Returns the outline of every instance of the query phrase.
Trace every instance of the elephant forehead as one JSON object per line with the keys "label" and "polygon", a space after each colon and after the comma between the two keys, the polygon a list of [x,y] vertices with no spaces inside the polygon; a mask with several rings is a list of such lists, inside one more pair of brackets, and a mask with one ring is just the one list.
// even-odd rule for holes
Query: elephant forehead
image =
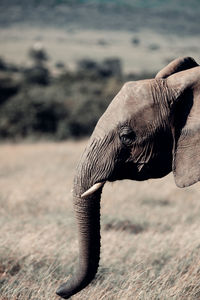
{"label": "elephant forehead", "polygon": [[114,130],[118,124],[126,122],[132,120],[138,116],[142,116],[143,114],[151,120],[154,116],[153,115],[153,108],[154,102],[152,96],[151,89],[150,87],[153,81],[151,80],[145,80],[141,81],[135,82],[130,82],[126,83],[110,104],[105,112],[100,119],[97,127],[108,130]]}

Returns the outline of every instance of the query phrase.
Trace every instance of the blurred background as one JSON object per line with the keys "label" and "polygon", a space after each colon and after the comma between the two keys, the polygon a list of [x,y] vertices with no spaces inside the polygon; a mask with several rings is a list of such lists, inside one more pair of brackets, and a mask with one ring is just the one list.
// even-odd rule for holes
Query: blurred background
{"label": "blurred background", "polygon": [[142,0],[57,0],[45,1],[29,0],[0,0],[0,139],[17,141],[23,139],[37,140],[42,139],[61,140],[88,136],[93,129],[98,119],[125,81],[134,80],[153,77],[162,67],[175,58],[182,56],[191,56],[200,62],[199,12],[199,0],[188,1],[184,0],[169,1],[157,0],[152,1]]}

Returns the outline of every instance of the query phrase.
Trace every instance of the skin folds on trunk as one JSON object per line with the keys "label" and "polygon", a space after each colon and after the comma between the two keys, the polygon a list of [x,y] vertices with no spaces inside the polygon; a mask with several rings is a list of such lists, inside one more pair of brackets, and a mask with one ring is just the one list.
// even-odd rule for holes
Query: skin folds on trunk
{"label": "skin folds on trunk", "polygon": [[74,209],[76,214],[76,218],[78,223],[79,241],[79,262],[78,267],[75,273],[69,281],[65,284],[61,285],[57,292],[58,295],[66,299],[78,292],[88,285],[95,276],[97,271],[99,262],[100,254],[100,197],[102,189],[100,189],[92,195],[85,198],[78,197],[74,196]]}

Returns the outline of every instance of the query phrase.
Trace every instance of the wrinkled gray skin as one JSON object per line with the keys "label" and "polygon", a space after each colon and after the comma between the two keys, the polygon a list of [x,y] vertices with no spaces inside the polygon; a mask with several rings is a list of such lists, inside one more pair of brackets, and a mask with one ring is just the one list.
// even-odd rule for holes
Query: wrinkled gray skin
{"label": "wrinkled gray skin", "polygon": [[124,179],[141,180],[163,177],[173,170],[176,184],[180,187],[192,185],[200,179],[200,67],[191,57],[176,59],[158,73],[155,79],[137,81],[126,83],[114,99],[98,122],[79,163],[74,181],[74,205],[79,231],[79,246],[80,250],[79,261],[76,272],[69,281],[58,289],[57,294],[66,299],[78,292],[88,285],[94,277],[98,268],[100,253],[100,198],[102,187],[89,196],[80,196],[96,183]]}

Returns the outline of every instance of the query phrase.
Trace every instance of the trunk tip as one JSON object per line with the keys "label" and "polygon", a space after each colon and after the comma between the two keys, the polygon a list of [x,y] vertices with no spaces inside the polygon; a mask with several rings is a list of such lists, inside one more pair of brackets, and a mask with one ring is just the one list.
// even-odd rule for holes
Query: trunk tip
{"label": "trunk tip", "polygon": [[72,293],[69,292],[66,287],[66,284],[63,284],[57,289],[56,294],[64,299],[68,299],[71,295],[72,297]]}

